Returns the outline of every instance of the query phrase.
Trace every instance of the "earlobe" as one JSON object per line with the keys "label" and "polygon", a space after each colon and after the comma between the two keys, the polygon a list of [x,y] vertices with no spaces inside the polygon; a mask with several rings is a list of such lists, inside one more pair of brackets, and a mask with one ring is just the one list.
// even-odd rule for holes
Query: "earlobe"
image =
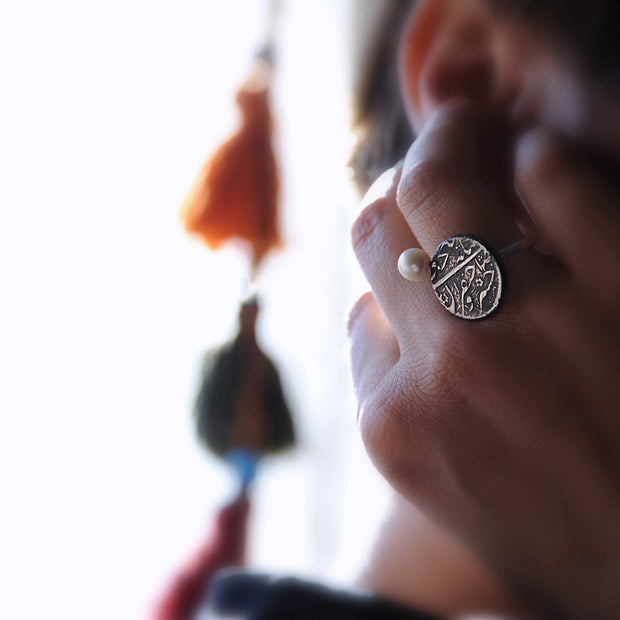
{"label": "earlobe", "polygon": [[400,72],[402,96],[410,119],[415,130],[419,132],[438,105],[454,97],[463,97],[483,103],[489,100],[493,93],[494,71],[491,21],[487,10],[481,2],[473,0],[419,0],[411,15],[403,33],[400,54]]}

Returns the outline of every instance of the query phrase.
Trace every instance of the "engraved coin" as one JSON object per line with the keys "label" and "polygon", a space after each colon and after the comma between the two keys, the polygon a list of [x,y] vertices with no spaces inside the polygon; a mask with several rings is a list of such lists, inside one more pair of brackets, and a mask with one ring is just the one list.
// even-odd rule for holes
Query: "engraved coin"
{"label": "engraved coin", "polygon": [[468,235],[456,235],[445,240],[439,245],[430,263],[430,277],[434,292],[442,305],[450,312],[460,318],[472,320],[484,318],[498,308],[502,292],[502,269],[501,259],[491,247],[478,238]]}

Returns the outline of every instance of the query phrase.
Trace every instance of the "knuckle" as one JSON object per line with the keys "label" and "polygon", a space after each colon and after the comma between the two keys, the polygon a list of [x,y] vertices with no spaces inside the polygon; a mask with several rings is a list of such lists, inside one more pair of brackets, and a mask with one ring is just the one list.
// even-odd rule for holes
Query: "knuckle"
{"label": "knuckle", "polygon": [[353,248],[356,253],[362,251],[369,241],[386,215],[388,207],[388,202],[384,199],[378,199],[364,208],[358,216],[352,226],[351,231],[351,239]]}
{"label": "knuckle", "polygon": [[431,417],[431,412],[420,399],[411,381],[407,381],[402,377],[385,383],[382,390],[377,390],[372,399],[367,400],[361,408],[359,423],[361,436],[365,447],[376,466],[393,485],[405,484],[410,488],[419,488],[428,483],[429,473],[429,433],[432,429],[426,419]]}
{"label": "knuckle", "polygon": [[536,190],[555,185],[565,169],[565,163],[557,140],[547,132],[541,131],[533,131],[525,137],[519,147],[519,160],[516,172],[516,184],[525,186],[530,190]]}
{"label": "knuckle", "polygon": [[359,422],[361,435],[369,452],[379,454],[386,450],[391,450],[396,442],[405,441],[414,434],[412,427],[414,417],[411,413],[417,408],[415,400],[405,384],[401,373],[391,373],[377,383],[372,391],[366,394],[364,399],[360,403],[360,411]]}
{"label": "knuckle", "polygon": [[374,457],[378,457],[385,454],[390,448],[390,421],[393,420],[392,410],[392,406],[388,400],[379,395],[379,390],[375,390],[373,394],[361,401],[359,405],[358,422],[362,440],[369,454]]}
{"label": "knuckle", "polygon": [[355,302],[348,313],[347,326],[347,332],[350,337],[355,329],[355,326],[365,313],[369,307],[374,301],[374,295],[370,292],[366,292]]}
{"label": "knuckle", "polygon": [[417,163],[404,174],[399,185],[397,193],[397,204],[405,216],[412,216],[426,207],[432,207],[444,189],[450,182],[453,175],[447,163],[436,159],[430,160],[426,159]]}

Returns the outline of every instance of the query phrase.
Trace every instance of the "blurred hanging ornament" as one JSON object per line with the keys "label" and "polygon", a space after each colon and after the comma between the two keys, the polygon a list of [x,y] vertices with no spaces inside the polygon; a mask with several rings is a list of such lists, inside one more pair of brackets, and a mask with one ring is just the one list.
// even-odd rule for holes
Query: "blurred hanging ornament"
{"label": "blurred hanging ornament", "polygon": [[223,567],[237,567],[243,565],[245,557],[246,531],[250,505],[246,490],[242,489],[233,501],[222,508],[217,514],[204,542],[173,579],[152,614],[152,620],[193,620],[201,606],[210,583],[215,573]]}
{"label": "blurred hanging ornament", "polygon": [[238,331],[233,340],[207,353],[204,361],[201,386],[196,400],[194,413],[198,437],[205,447],[219,456],[232,455],[229,459],[239,468],[247,468],[247,456],[242,462],[239,458],[240,454],[260,456],[277,452],[292,446],[295,440],[292,418],[283,393],[278,372],[274,364],[258,345],[255,330],[259,309],[257,299],[253,297],[241,304]]}
{"label": "blurred hanging ornament", "polygon": [[259,307],[255,296],[241,303],[238,331],[231,341],[205,354],[201,383],[194,407],[194,417],[198,438],[206,448],[232,466],[240,482],[236,498],[220,510],[206,540],[174,579],[158,605],[152,620],[191,620],[201,606],[213,576],[220,568],[242,566],[244,561],[248,517],[250,510],[248,491],[261,457],[292,447],[296,441],[292,418],[284,396],[278,372],[274,364],[259,347],[256,336],[256,323]]}
{"label": "blurred hanging ornament", "polygon": [[204,166],[182,208],[182,217],[187,231],[198,236],[212,249],[219,249],[227,240],[238,239],[246,241],[250,248],[251,276],[255,274],[266,254],[281,243],[278,228],[278,174],[272,144],[273,124],[269,101],[273,64],[272,46],[269,42],[256,57],[252,73],[236,94],[236,101],[241,113],[241,121],[238,130],[216,150]]}
{"label": "blurred hanging ornament", "polygon": [[[232,340],[206,353],[194,413],[197,435],[203,446],[232,466],[239,482],[236,499],[220,510],[206,540],[173,581],[156,608],[153,620],[192,620],[198,612],[212,578],[219,568],[243,565],[250,504],[248,490],[261,457],[293,446],[295,442],[293,421],[282,390],[279,374],[274,364],[259,346],[256,337],[256,322],[259,310],[256,296],[241,303],[238,330]],[[270,30],[265,47],[256,57],[253,72],[236,94],[236,102],[241,112],[241,122],[237,132],[221,145],[207,162],[183,206],[182,214],[186,230],[202,239],[210,249],[215,249],[234,239],[244,240],[250,249],[249,280],[253,278],[267,253],[281,243],[278,228],[278,175],[271,141],[273,128],[269,97],[273,65],[272,42],[279,1],[272,0],[270,14]]]}

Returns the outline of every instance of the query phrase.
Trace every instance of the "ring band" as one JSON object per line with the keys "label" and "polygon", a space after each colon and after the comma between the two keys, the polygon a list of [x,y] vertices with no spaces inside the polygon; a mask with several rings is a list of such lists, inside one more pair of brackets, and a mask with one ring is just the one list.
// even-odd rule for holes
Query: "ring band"
{"label": "ring band", "polygon": [[469,320],[475,320],[487,317],[499,307],[504,287],[505,275],[504,260],[533,244],[532,239],[524,238],[508,246],[499,252],[485,241],[473,235],[461,234],[450,237],[439,244],[432,258],[422,250],[415,248],[404,251],[399,257],[398,268],[402,276],[411,281],[421,281],[429,274],[433,290],[442,306],[456,317]]}

